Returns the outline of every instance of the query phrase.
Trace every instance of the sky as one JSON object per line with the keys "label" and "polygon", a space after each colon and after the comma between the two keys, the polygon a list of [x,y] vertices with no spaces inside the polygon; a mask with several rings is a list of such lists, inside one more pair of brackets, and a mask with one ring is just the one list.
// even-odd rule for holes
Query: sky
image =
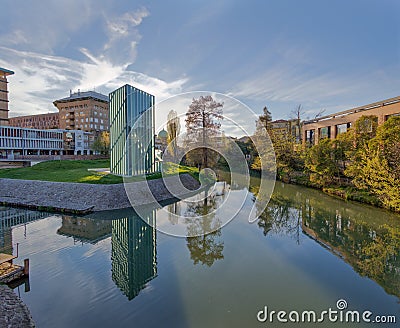
{"label": "sky", "polygon": [[155,95],[157,103],[178,94],[196,91],[209,91],[226,95],[237,99],[256,113],[261,113],[264,106],[268,107],[275,119],[290,118],[295,107],[301,103],[304,112],[303,119],[312,118],[322,110],[327,114],[400,95],[400,25],[398,21],[400,0],[344,0],[208,1],[143,1],[121,0],[117,1],[89,0],[2,0],[0,4],[0,67],[15,71],[15,75],[9,77],[10,117],[22,115],[55,112],[54,100],[68,96],[70,90],[94,90],[106,94],[124,84],[128,83]]}

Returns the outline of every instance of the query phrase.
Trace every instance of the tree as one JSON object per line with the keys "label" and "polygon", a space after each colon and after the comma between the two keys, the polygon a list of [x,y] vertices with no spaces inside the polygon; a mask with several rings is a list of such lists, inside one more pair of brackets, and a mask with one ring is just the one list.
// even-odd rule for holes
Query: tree
{"label": "tree", "polygon": [[334,153],[334,149],[332,145],[332,141],[327,138],[320,140],[318,144],[308,149],[307,152],[305,162],[305,167],[309,170],[310,174],[310,181],[315,184],[323,187],[333,183],[335,179],[335,175],[337,176],[339,175],[338,168],[335,161]]}
{"label": "tree", "polygon": [[378,124],[378,120],[377,116],[373,115],[369,115],[367,116],[362,116],[355,122],[353,131],[354,133],[354,140],[356,148],[361,148],[373,138],[375,137],[377,130]]}
{"label": "tree", "polygon": [[302,141],[302,132],[301,134],[302,129],[301,125],[302,117],[304,114],[304,112],[301,104],[299,104],[291,113],[292,118],[294,119],[296,123],[296,127],[298,130],[299,136],[299,140],[295,140],[298,141],[301,145]]}
{"label": "tree", "polygon": [[101,154],[108,155],[110,150],[110,136],[109,132],[105,131],[104,131],[97,135],[97,136],[92,145],[92,150]]}
{"label": "tree", "polygon": [[167,142],[168,146],[168,150],[171,156],[175,159],[177,155],[177,138],[180,132],[180,121],[178,117],[177,116],[177,112],[173,110],[171,110],[168,115],[167,128],[168,135]]}
{"label": "tree", "polygon": [[266,106],[263,108],[263,112],[264,114],[259,116],[259,120],[258,121],[261,126],[263,126],[269,133],[270,127],[271,129],[272,115],[271,113]]}
{"label": "tree", "polygon": [[201,96],[197,99],[193,98],[192,102],[186,115],[185,123],[186,123],[187,136],[185,144],[194,156],[195,153],[200,153],[200,160],[198,164],[203,168],[209,167],[209,161],[211,150],[210,148],[212,139],[220,134],[221,123],[220,123],[223,118],[222,112],[223,104],[224,103],[215,101],[211,96]]}
{"label": "tree", "polygon": [[[357,149],[352,159],[345,172],[351,177],[355,186],[360,189],[366,190],[378,197],[384,207],[400,212],[400,117],[391,117],[390,119],[374,131],[374,121],[365,119],[355,126],[359,128],[357,140]],[[371,140],[367,137],[375,135]],[[369,123],[369,127],[365,122]]]}

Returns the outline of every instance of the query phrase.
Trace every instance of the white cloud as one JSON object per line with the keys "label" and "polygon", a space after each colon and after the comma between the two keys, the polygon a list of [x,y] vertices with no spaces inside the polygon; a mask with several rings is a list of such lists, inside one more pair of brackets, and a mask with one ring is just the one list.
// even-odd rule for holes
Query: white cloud
{"label": "white cloud", "polygon": [[0,47],[0,66],[16,71],[15,75],[9,76],[10,102],[10,116],[44,113],[50,111],[56,111],[52,103],[56,99],[67,96],[69,88],[75,90],[79,88],[83,90],[91,89],[95,86],[97,90],[107,93],[124,84],[128,83],[155,95],[158,101],[178,93],[182,92],[183,86],[189,79],[183,78],[172,81],[166,81],[137,72],[127,70],[127,65],[115,65],[109,62],[104,56],[96,57],[86,49],[81,49],[89,61],[82,62],[59,56],[44,55],[39,53],[22,51]]}
{"label": "white cloud", "polygon": [[114,62],[128,62],[133,63],[136,57],[136,50],[137,44],[140,40],[141,36],[138,31],[137,28],[142,22],[144,18],[150,15],[149,11],[144,7],[132,12],[127,12],[120,16],[109,18],[106,15],[104,18],[106,22],[106,31],[108,38],[107,42],[103,45],[103,51],[104,55]]}
{"label": "white cloud", "polygon": [[[271,68],[256,76],[242,80],[228,93],[232,96],[255,100],[269,101],[279,103],[293,103],[302,104],[309,112],[310,116],[325,107],[327,114],[336,110],[346,110],[349,103],[358,106],[353,100],[358,98],[363,99],[363,103],[368,103],[368,101],[377,101],[382,98],[368,100],[368,96],[372,96],[376,93],[380,97],[391,96],[390,92],[394,92],[393,80],[383,73],[374,71],[360,74],[351,74],[322,73],[300,70],[290,65],[280,66]],[[367,96],[369,92],[366,90],[373,91]]]}

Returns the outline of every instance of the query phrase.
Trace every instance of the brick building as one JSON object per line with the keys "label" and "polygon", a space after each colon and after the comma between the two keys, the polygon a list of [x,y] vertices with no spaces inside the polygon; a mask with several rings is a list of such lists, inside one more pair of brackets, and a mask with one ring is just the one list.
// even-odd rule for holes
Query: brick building
{"label": "brick building", "polygon": [[49,113],[45,114],[32,115],[13,117],[9,118],[9,124],[10,126],[26,128],[39,129],[57,129],[60,127],[59,120],[59,113]]}
{"label": "brick building", "polygon": [[392,98],[347,110],[304,122],[302,131],[303,135],[303,143],[314,144],[318,144],[318,141],[324,138],[334,139],[341,133],[345,132],[354,124],[356,120],[363,116],[372,115],[377,117],[378,126],[382,124],[391,116],[396,115],[400,115],[400,96],[398,97]]}
{"label": "brick building", "polygon": [[8,101],[9,103],[8,96],[8,85],[7,76],[15,74],[13,73],[15,72],[0,67],[0,126],[3,126],[8,125]]}
{"label": "brick building", "polygon": [[79,90],[75,93],[70,92],[70,96],[65,98],[60,99],[53,102],[59,111],[59,115],[60,129],[75,130],[82,130],[86,132],[91,132],[95,134],[100,132],[109,130],[109,103],[108,96],[92,91],[82,92]]}

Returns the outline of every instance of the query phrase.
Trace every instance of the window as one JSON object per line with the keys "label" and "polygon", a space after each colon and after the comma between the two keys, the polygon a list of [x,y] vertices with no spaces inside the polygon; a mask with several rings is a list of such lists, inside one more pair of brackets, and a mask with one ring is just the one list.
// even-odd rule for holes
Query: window
{"label": "window", "polygon": [[327,138],[331,137],[330,136],[330,127],[322,127],[324,128],[320,128],[320,139]]}
{"label": "window", "polygon": [[346,122],[345,124],[341,124],[336,126],[337,130],[337,135],[347,132],[347,128],[348,129]]}

